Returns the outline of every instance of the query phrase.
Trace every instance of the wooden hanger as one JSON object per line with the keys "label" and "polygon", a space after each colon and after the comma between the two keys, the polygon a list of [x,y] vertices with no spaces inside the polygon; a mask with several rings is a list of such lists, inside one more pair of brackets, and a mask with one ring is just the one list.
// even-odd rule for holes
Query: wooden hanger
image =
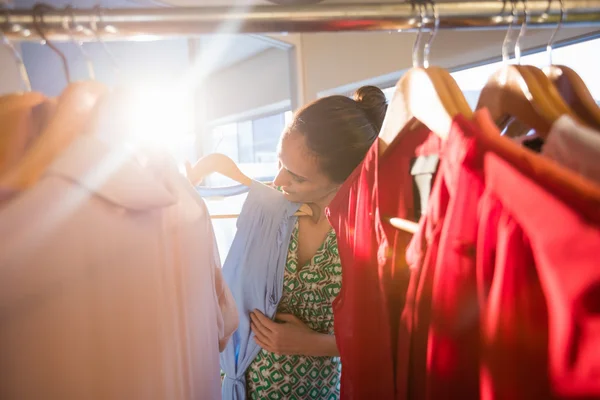
{"label": "wooden hanger", "polygon": [[550,65],[543,70],[565,101],[583,122],[590,127],[600,131],[600,108],[583,80],[577,73],[570,68],[563,65]]}
{"label": "wooden hanger", "polygon": [[16,110],[31,109],[45,101],[46,97],[42,94],[37,92],[25,92],[23,93],[15,93],[3,96],[0,97],[0,131],[3,134],[7,133],[5,130],[5,121],[11,118],[11,116]]}
{"label": "wooden hanger", "polygon": [[[455,115],[463,114],[468,117],[473,114],[462,92],[452,77],[445,69],[438,67],[419,68],[417,56],[421,37],[426,5],[418,4],[421,21],[413,49],[413,68],[406,72],[398,82],[392,99],[389,105],[379,137],[379,149],[382,154],[388,146],[402,134],[409,134],[405,128],[414,123],[415,128],[420,124],[427,126],[432,131],[444,140],[448,135]],[[431,3],[434,16],[434,23],[429,40],[425,46],[424,55],[424,65],[429,66],[428,56],[431,44],[436,35],[439,24],[439,18],[435,4]]]}
{"label": "wooden hanger", "polygon": [[409,69],[398,82],[392,99],[390,103],[378,138],[380,151],[382,155],[390,144],[404,134],[410,133],[405,128],[412,124],[415,129],[420,124],[427,126],[432,131],[442,138],[446,138],[450,130],[453,118],[459,111],[443,82],[433,72],[420,67]]}
{"label": "wooden hanger", "polygon": [[[447,70],[439,67],[430,67],[426,69],[411,69],[401,80],[397,86],[397,91],[388,108],[386,120],[390,117],[390,122],[383,127],[379,137],[380,141],[380,150],[384,151],[398,135],[394,136],[393,132],[401,132],[413,117],[426,126],[443,139],[447,138],[453,119],[458,115],[463,115],[468,118],[472,118],[473,112],[456,82]],[[419,224],[413,221],[401,218],[394,217],[389,220],[390,225],[400,230],[413,234],[419,230]],[[398,93],[401,83],[404,78],[427,84],[427,90],[417,94],[419,89],[418,83],[405,85],[402,87],[408,87],[410,91]],[[402,110],[405,114],[398,114],[398,119],[390,114],[396,110]],[[385,141],[383,148],[381,144],[382,134]],[[411,89],[417,91],[414,96],[410,93]],[[440,118],[439,123],[435,120],[436,116]],[[403,125],[402,120],[408,121]],[[394,100],[398,103],[395,107]],[[424,72],[428,77],[423,76]],[[397,95],[399,100],[395,100]]]}
{"label": "wooden hanger", "polygon": [[213,153],[201,158],[192,168],[190,163],[186,162],[187,177],[194,186],[198,185],[204,178],[213,173],[218,173],[231,179],[245,186],[249,187],[252,183],[252,179],[245,175],[238,167],[232,159],[221,153]]}
{"label": "wooden hanger", "polygon": [[521,52],[520,47],[521,40],[525,33],[529,18],[529,14],[527,10],[527,2],[524,0],[523,3],[525,17],[520,30],[515,46],[515,52],[517,55],[517,61],[521,69],[526,71],[531,74],[538,83],[541,89],[545,94],[545,98],[552,108],[554,109],[562,115],[567,114],[573,118],[578,118],[573,111],[564,100],[556,88],[551,81],[542,70],[534,66],[528,65],[520,65],[520,56]]}
{"label": "wooden hanger", "polygon": [[42,131],[39,136],[15,166],[0,176],[0,187],[18,190],[26,189],[36,183],[47,168],[54,160],[73,140],[78,135],[83,132],[85,126],[97,101],[106,91],[106,87],[99,82],[79,82],[70,84],[63,92],[58,99],[55,112],[48,124]]}
{"label": "wooden hanger", "polygon": [[[30,140],[39,134],[39,123],[35,110],[48,100],[42,93],[31,91],[31,85],[28,74],[20,54],[4,34],[0,31],[0,38],[12,55],[19,70],[24,91],[0,96],[0,175],[16,164],[23,154]],[[8,10],[6,10],[7,25],[12,26]]]}
{"label": "wooden hanger", "polygon": [[453,101],[459,113],[469,119],[471,119],[473,112],[471,108],[462,91],[455,80],[451,75],[446,69],[439,67],[433,66],[428,68],[428,71],[432,72],[438,76],[442,80],[445,87]]}
{"label": "wooden hanger", "polygon": [[4,115],[8,110],[9,112],[11,107],[18,106],[33,106],[38,104],[45,99],[44,95],[38,92],[21,92],[17,93],[13,93],[1,96],[0,97],[0,115]]}
{"label": "wooden hanger", "polygon": [[[413,50],[413,67],[398,81],[394,95],[389,105],[379,137],[379,150],[382,155],[389,145],[401,135],[406,135],[420,125],[424,125],[441,138],[446,139],[450,131],[453,120],[457,115],[464,115],[469,119],[472,115],[472,111],[462,92],[448,71],[439,67],[429,67],[428,54],[431,43],[436,34],[439,21],[435,7],[435,4],[431,3],[434,13],[434,27],[426,47],[424,64],[427,68],[418,67],[416,52],[420,39],[423,17],[423,11],[420,7],[421,22]],[[389,223],[396,228],[406,232],[414,234],[418,231],[418,223],[406,219],[394,217],[389,219]]]}
{"label": "wooden hanger", "polygon": [[25,152],[27,147],[31,140],[39,134],[37,120],[34,112],[39,106],[45,102],[45,97],[39,93],[28,92],[23,95],[13,98],[0,109],[0,174],[15,165]]}
{"label": "wooden hanger", "polygon": [[490,78],[481,92],[476,109],[486,108],[499,127],[512,117],[516,118],[530,127],[536,130],[539,135],[545,138],[552,125],[560,116],[561,112],[555,108],[547,98],[547,94],[533,74],[526,68],[513,65],[505,65]]}
{"label": "wooden hanger", "polygon": [[[563,0],[558,0],[560,5],[560,18],[551,36],[547,45],[547,51],[549,58],[549,64],[543,71],[554,85],[564,100],[585,124],[597,130],[600,130],[600,108],[584,82],[581,78],[575,71],[568,67],[560,65],[554,65],[552,61],[552,53],[554,40],[564,21],[565,9]],[[552,0],[549,0],[548,7],[550,9]]]}
{"label": "wooden hanger", "polygon": [[[538,135],[545,138],[556,120],[565,113],[572,115],[573,113],[562,99],[547,77],[537,68],[532,66],[510,65],[505,65],[491,77],[481,92],[476,109],[486,108],[498,126],[504,126],[512,117],[517,119],[531,128],[535,129]],[[515,6],[512,2],[512,17],[502,48],[503,61],[508,63],[509,57],[508,48],[510,33],[515,15]],[[529,15],[524,1],[524,9],[525,17],[515,44],[515,52],[520,62],[520,42],[525,32]]]}
{"label": "wooden hanger", "polygon": [[413,234],[417,233],[419,229],[419,223],[409,220],[401,218],[394,217],[389,219],[390,225],[397,229]]}
{"label": "wooden hanger", "polygon": [[44,12],[54,10],[51,6],[39,3],[33,7],[33,20],[35,29],[48,47],[60,58],[68,85],[58,99],[51,118],[38,137],[15,166],[4,172],[0,177],[0,187],[16,190],[23,190],[29,188],[37,182],[51,163],[68,147],[77,136],[83,132],[89,121],[98,99],[104,95],[107,89],[103,84],[93,81],[71,83],[69,67],[66,56],[45,36],[44,28]]}
{"label": "wooden hanger", "polygon": [[[186,162],[186,168],[188,180],[195,186],[199,184],[205,177],[213,173],[218,173],[244,185],[250,187],[254,181],[243,173],[232,159],[223,154],[217,153],[212,153],[202,158],[193,166],[188,162]],[[309,205],[303,204],[294,215],[299,216],[313,216],[313,211]],[[220,216],[223,218],[234,218],[239,215],[232,215]]]}
{"label": "wooden hanger", "polygon": [[572,118],[578,121],[581,119],[579,117],[564,99],[556,87],[547,75],[540,69],[534,66],[523,66],[533,75],[540,85],[542,89],[546,94],[546,98],[557,111],[561,113],[561,115],[567,114]]}
{"label": "wooden hanger", "polygon": [[[447,93],[458,112],[469,119],[472,117],[473,112],[462,91],[452,76],[446,69],[435,66],[430,66],[429,57],[431,50],[432,44],[436,36],[439,29],[439,24],[440,20],[436,5],[432,0],[424,4],[425,12],[427,9],[427,4],[430,4],[433,13],[433,26],[431,30],[429,39],[425,45],[423,52],[423,64],[429,75],[435,82],[438,87],[444,86]],[[413,55],[413,63],[415,62],[414,53]]]}

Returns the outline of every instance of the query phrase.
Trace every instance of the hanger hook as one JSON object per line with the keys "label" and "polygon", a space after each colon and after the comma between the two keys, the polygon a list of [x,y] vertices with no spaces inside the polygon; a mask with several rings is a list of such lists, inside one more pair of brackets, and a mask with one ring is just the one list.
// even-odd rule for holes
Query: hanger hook
{"label": "hanger hook", "polygon": [[120,72],[118,63],[116,58],[113,53],[109,49],[107,44],[103,41],[99,33],[99,29],[98,24],[103,24],[102,17],[103,9],[99,4],[93,7],[94,13],[92,13],[92,17],[90,20],[90,27],[93,34],[96,40],[102,47],[104,51],[108,56],[114,73],[118,76]]}
{"label": "hanger hook", "polygon": [[412,58],[413,64],[413,68],[421,67],[420,66],[418,54],[422,37],[423,26],[424,22],[424,12],[422,4],[413,3],[414,7],[418,7],[419,19],[417,37],[413,45]]}
{"label": "hanger hook", "polygon": [[[64,10],[65,10],[65,14],[63,17],[62,23],[63,29],[67,32],[70,39],[76,46],[78,48],[86,63],[89,78],[92,80],[95,80],[95,73],[93,63],[89,55],[85,49],[84,49],[82,41],[76,39],[72,31],[82,31],[83,27],[76,23],[75,14],[73,6],[67,5]],[[68,12],[69,16],[66,15]]]}
{"label": "hanger hook", "polygon": [[[553,65],[552,53],[553,49],[553,45],[557,34],[564,22],[564,19],[566,14],[564,2],[563,0],[558,0],[560,5],[560,18],[554,30],[553,31],[546,48],[548,55],[549,65]],[[552,0],[549,0],[547,13],[549,13],[551,8]]]}
{"label": "hanger hook", "polygon": [[[13,56],[17,65],[22,81],[25,90],[29,92],[32,91],[31,83],[28,75],[27,70],[20,53],[14,46],[7,37],[2,29],[0,29],[0,35],[3,43],[9,50]],[[0,6],[3,10],[5,14],[6,21],[6,25],[9,29],[12,29],[9,9],[3,6]]]}
{"label": "hanger hook", "polygon": [[[511,0],[511,10],[510,21],[508,27],[507,32],[502,45],[502,61],[505,65],[509,62],[510,58],[509,47],[511,40],[511,32],[513,27],[516,14],[514,1]],[[504,5],[506,5],[506,0],[504,0]]]}
{"label": "hanger hook", "polygon": [[67,59],[63,53],[51,42],[47,38],[44,32],[43,26],[44,24],[44,11],[51,10],[54,8],[50,6],[42,3],[36,3],[33,8],[33,23],[36,30],[39,35],[42,39],[42,44],[46,44],[54,53],[58,55],[61,60],[65,76],[68,83],[71,83],[71,78]]}
{"label": "hanger hook", "polygon": [[521,48],[521,41],[525,34],[530,17],[527,5],[527,0],[522,0],[524,13],[524,17],[519,34],[515,43],[515,57],[518,65],[522,64],[521,63],[521,57],[522,53]]}
{"label": "hanger hook", "polygon": [[424,62],[423,64],[425,68],[428,68],[430,64],[429,61],[429,57],[431,49],[432,44],[438,32],[439,28],[439,14],[434,0],[429,0],[429,5],[430,3],[433,13],[433,27],[430,31],[429,39],[425,45],[424,50]]}

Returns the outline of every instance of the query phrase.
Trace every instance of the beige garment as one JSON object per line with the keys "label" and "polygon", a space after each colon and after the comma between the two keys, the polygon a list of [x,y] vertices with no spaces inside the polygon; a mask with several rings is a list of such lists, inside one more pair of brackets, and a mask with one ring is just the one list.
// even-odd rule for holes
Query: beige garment
{"label": "beige garment", "polygon": [[167,185],[131,159],[130,154],[90,136],[78,138],[52,165],[41,180],[27,191],[14,194],[0,209],[0,398],[4,400],[141,400],[220,399],[219,348],[235,328],[235,313],[227,288],[223,285],[214,252],[214,239],[206,208],[191,206],[176,185]]}
{"label": "beige garment", "polygon": [[578,123],[565,114],[554,123],[542,149],[542,154],[554,160],[564,166],[595,182],[600,182],[600,133],[592,129]]}

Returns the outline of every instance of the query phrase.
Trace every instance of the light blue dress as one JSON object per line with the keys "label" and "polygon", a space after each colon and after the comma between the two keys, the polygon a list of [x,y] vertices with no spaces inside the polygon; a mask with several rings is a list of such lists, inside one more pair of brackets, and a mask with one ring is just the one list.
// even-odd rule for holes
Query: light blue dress
{"label": "light blue dress", "polygon": [[283,280],[289,244],[296,221],[294,214],[299,208],[301,204],[288,202],[277,190],[257,182],[253,182],[237,222],[237,231],[223,267],[223,275],[234,297],[240,316],[239,328],[233,335],[226,348],[221,354],[221,368],[225,374],[222,390],[223,400],[246,400],[246,383],[245,376],[246,370],[256,357],[260,350],[254,339],[250,326],[249,312],[258,309],[270,318],[274,317],[283,292]]}

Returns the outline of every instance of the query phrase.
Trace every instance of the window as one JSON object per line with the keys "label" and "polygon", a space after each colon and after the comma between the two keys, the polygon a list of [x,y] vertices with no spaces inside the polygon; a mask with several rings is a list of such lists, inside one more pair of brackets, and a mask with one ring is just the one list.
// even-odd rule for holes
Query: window
{"label": "window", "polygon": [[[247,175],[257,179],[272,179],[277,173],[277,147],[280,136],[287,123],[291,122],[292,114],[291,110],[283,112],[216,126],[212,128],[209,140],[205,145],[205,154],[216,152],[225,154],[235,161]],[[235,184],[222,177],[211,177],[206,182],[207,186],[221,186]]]}
{"label": "window", "polygon": [[[600,63],[600,38],[590,40],[554,49],[552,53],[552,60],[554,64],[567,66],[575,70],[585,82],[596,101],[600,102],[600,77],[596,68]],[[468,103],[475,108],[481,90],[491,75],[502,66],[502,62],[495,62],[476,67],[456,71],[451,74],[463,92]],[[542,68],[548,65],[549,61],[547,52],[543,51],[521,57],[521,64],[533,65]],[[394,86],[383,90],[389,102],[394,94]]]}
{"label": "window", "polygon": [[[263,180],[272,180],[277,172],[277,148],[280,136],[286,125],[291,122],[292,116],[291,110],[255,118],[214,126],[205,145],[205,155],[216,152],[225,154],[235,161],[243,172],[254,179]],[[236,219],[230,218],[226,219],[213,219],[213,225],[220,255],[223,262],[229,249],[236,231]],[[206,198],[206,203],[212,215],[239,214],[246,198],[246,194],[223,198]],[[237,183],[218,175],[214,175],[206,179],[203,185],[215,187],[236,185]]]}

